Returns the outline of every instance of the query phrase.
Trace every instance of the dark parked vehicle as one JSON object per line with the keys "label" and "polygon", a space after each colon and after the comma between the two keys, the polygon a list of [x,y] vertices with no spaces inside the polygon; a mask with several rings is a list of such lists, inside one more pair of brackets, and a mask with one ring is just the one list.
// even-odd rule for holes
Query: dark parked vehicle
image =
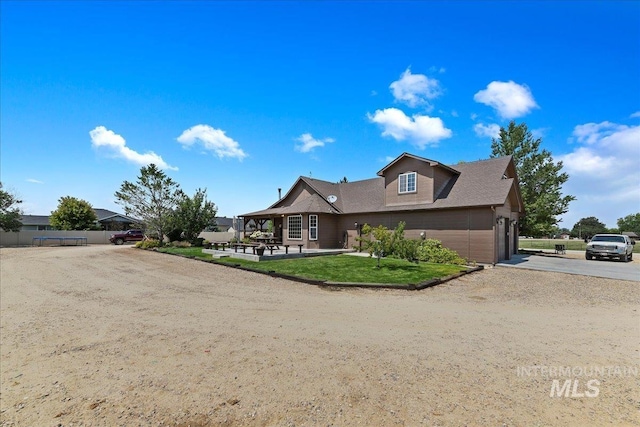
{"label": "dark parked vehicle", "polygon": [[121,245],[125,242],[134,242],[141,241],[145,238],[142,230],[128,230],[123,232],[114,234],[111,235],[109,241],[117,245]]}

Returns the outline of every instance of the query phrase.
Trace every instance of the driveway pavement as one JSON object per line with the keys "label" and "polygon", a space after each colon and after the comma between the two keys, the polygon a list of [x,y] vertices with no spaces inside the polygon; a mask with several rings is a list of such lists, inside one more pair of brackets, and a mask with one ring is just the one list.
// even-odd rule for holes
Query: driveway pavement
{"label": "driveway pavement", "polygon": [[523,254],[521,255],[514,255],[511,260],[501,262],[495,265],[502,267],[521,268],[535,270],[557,272],[614,279],[636,281],[640,282],[640,265],[636,262],[622,263],[624,262],[605,260],[594,260],[588,261],[584,259],[575,259],[567,257],[544,256],[538,255]]}

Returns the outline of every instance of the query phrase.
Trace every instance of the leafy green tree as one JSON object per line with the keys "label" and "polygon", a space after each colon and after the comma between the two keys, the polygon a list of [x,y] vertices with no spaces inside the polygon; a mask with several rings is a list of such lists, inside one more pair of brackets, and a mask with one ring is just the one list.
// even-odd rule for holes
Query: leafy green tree
{"label": "leafy green tree", "polygon": [[554,163],[550,152],[539,148],[542,142],[541,138],[534,139],[526,124],[522,123],[518,125],[512,120],[507,128],[501,127],[499,139],[492,139],[492,157],[511,155],[516,167],[526,215],[521,222],[522,226],[521,234],[537,237],[550,234],[559,221],[557,217],[567,212],[569,203],[576,198],[570,195],[562,196],[561,191],[562,186],[569,178],[566,173],[561,173],[562,162]]}
{"label": "leafy green tree", "polygon": [[631,214],[617,220],[618,229],[622,232],[634,232],[640,236],[640,213],[634,213],[636,214]]}
{"label": "leafy green tree", "polygon": [[207,200],[206,194],[206,190],[198,189],[192,198],[185,195],[179,200],[173,215],[174,223],[174,228],[181,229],[185,240],[193,243],[201,232],[209,227],[216,227],[215,219],[217,212],[217,206],[212,202]]}
{"label": "leafy green tree", "polygon": [[170,230],[173,216],[173,211],[184,195],[178,184],[169,177],[154,164],[149,165],[141,168],[140,173],[135,183],[124,181],[121,186],[120,190],[115,192],[116,202],[124,207],[125,213],[140,220],[148,231],[154,232],[162,243],[166,233]]}
{"label": "leafy green tree", "polygon": [[595,217],[587,217],[579,220],[573,227],[570,235],[581,238],[589,238],[596,234],[601,233],[607,233],[608,231],[606,225],[601,222]]}
{"label": "leafy green tree", "polygon": [[3,186],[0,181],[0,229],[7,231],[19,231],[22,225],[20,220],[22,212],[17,205],[23,203],[16,196],[7,191],[3,190]]}
{"label": "leafy green tree", "polygon": [[59,199],[59,203],[57,209],[51,212],[50,221],[51,226],[60,230],[83,230],[96,229],[97,217],[91,205],[87,201],[69,196],[64,196]]}

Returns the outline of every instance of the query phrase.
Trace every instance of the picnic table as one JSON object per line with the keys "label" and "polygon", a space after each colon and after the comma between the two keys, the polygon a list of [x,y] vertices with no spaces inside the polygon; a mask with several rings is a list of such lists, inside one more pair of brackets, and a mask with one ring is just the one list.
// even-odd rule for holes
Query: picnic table
{"label": "picnic table", "polygon": [[32,247],[38,241],[38,246],[42,246],[44,241],[45,242],[49,240],[58,241],[61,246],[66,246],[64,242],[70,241],[68,242],[74,241],[76,246],[79,244],[86,246],[87,244],[87,237],[60,237],[42,236],[32,237]]}
{"label": "picnic table", "polygon": [[273,245],[278,249],[279,249],[279,245],[282,245],[282,241],[278,239],[275,237],[261,236],[254,239],[258,242],[267,245]]}

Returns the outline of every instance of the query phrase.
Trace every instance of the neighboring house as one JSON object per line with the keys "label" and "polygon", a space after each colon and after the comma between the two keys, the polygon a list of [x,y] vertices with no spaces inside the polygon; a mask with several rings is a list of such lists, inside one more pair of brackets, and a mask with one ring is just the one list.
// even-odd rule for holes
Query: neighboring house
{"label": "neighboring house", "polygon": [[560,239],[567,240],[571,239],[570,238],[570,234],[568,233],[561,233],[560,235]]}
{"label": "neighboring house", "polygon": [[405,234],[406,238],[433,238],[442,241],[443,245],[457,251],[463,258],[482,263],[494,263],[511,257],[517,251],[519,218],[525,215],[514,163],[510,156],[448,166],[438,162],[407,153],[403,153],[377,173],[378,178],[345,183],[335,183],[304,177],[299,178],[284,197],[266,209],[242,215],[248,232],[255,229],[264,230],[268,221],[273,223],[275,236],[281,238],[284,244],[302,244],[308,249],[349,248],[356,246],[356,239],[365,223],[374,226],[382,225],[393,230],[401,220],[406,223]]}
{"label": "neighboring house", "polygon": [[622,232],[623,235],[627,235],[632,241],[638,241],[640,238],[635,232]]}
{"label": "neighboring house", "polygon": [[[104,230],[113,231],[125,230],[139,226],[139,221],[128,216],[104,209],[94,209],[97,219],[98,226]],[[49,216],[39,215],[23,215],[20,220],[23,224],[20,230],[40,230],[42,231],[51,230],[55,229],[50,225]]]}
{"label": "neighboring house", "polygon": [[221,232],[231,232],[242,231],[244,228],[244,222],[242,218],[215,217],[216,225],[216,231]]}
{"label": "neighboring house", "polygon": [[39,215],[24,215],[19,219],[23,226],[19,229],[22,231],[34,230],[37,231],[54,230],[49,221],[49,216]]}

